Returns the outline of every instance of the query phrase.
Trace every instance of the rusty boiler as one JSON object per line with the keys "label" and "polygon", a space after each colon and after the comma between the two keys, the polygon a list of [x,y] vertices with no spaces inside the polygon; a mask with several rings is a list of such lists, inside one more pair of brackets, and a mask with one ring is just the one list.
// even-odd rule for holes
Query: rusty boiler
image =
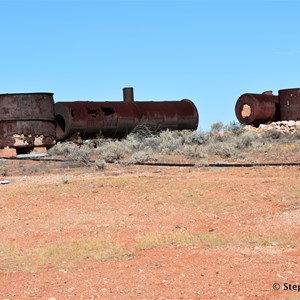
{"label": "rusty boiler", "polygon": [[54,145],[56,141],[56,134],[55,127],[56,127],[54,111],[54,102],[52,93],[19,93],[15,94],[0,94],[0,148],[9,147],[15,148],[17,149],[28,148],[28,149],[40,146],[49,148]]}
{"label": "rusty boiler", "polygon": [[237,101],[235,108],[235,112],[237,118],[241,124],[257,126],[262,123],[266,123],[272,121],[277,121],[279,118],[279,97],[274,95],[270,90],[261,94],[246,93],[240,96]]}
{"label": "rusty boiler", "polygon": [[285,89],[279,90],[280,108],[280,119],[283,120],[300,120],[300,88],[294,88],[290,89]]}
{"label": "rusty boiler", "polygon": [[169,129],[172,130],[179,130],[188,129],[193,130],[197,129],[198,123],[198,114],[197,109],[193,102],[186,99],[178,101],[134,101],[133,88],[123,88],[123,94],[124,102],[118,102],[109,101],[101,102],[89,101],[57,102],[55,105],[55,117],[57,124],[56,133],[57,139],[62,140],[70,138],[74,134],[80,133],[82,139],[88,139],[94,137],[100,133],[105,137],[112,138],[123,138],[139,125],[144,125],[161,130]]}

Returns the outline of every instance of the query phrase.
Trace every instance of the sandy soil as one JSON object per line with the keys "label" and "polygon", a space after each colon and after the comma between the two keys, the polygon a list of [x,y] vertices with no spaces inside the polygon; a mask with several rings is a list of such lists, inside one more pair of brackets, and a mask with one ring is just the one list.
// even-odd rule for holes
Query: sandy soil
{"label": "sandy soil", "polygon": [[[10,185],[0,185],[0,299],[300,299],[300,292],[294,290],[300,285],[299,247],[300,227],[300,167],[213,168],[153,167],[108,165],[106,171],[97,171],[91,168],[59,168],[49,173],[43,173],[43,163],[34,168],[41,168],[42,173],[25,175],[15,170],[9,173]],[[281,284],[278,291],[273,288],[274,283]]]}

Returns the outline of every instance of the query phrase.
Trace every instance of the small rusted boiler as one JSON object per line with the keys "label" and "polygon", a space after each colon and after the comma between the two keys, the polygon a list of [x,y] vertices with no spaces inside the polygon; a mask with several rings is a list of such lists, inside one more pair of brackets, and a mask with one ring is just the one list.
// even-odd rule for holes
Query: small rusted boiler
{"label": "small rusted boiler", "polygon": [[0,94],[0,148],[9,147],[18,149],[25,148],[31,148],[39,146],[46,147],[50,147],[54,145],[56,141],[56,125],[54,111],[54,102],[52,93],[19,93],[15,94]]}
{"label": "small rusted boiler", "polygon": [[74,134],[79,133],[83,139],[89,139],[100,133],[105,137],[114,138],[123,138],[139,125],[146,125],[162,130],[168,129],[175,130],[181,130],[186,129],[195,130],[198,126],[198,112],[194,103],[190,100],[186,99],[178,101],[134,101],[133,88],[123,88],[123,94],[124,102],[119,102],[107,101],[103,102],[85,101],[63,102],[57,102],[55,105],[55,117],[57,124],[56,133],[57,139],[62,140],[69,138]]}
{"label": "small rusted boiler", "polygon": [[246,93],[240,96],[236,103],[235,110],[236,116],[240,123],[247,125],[259,126],[259,124],[264,123],[271,121],[276,121],[279,117],[279,97],[274,95],[273,95],[271,91],[268,91],[261,94]]}

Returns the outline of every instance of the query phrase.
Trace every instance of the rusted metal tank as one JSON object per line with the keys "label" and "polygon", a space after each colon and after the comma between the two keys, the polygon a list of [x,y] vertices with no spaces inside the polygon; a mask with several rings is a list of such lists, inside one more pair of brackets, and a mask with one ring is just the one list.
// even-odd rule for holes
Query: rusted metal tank
{"label": "rusted metal tank", "polygon": [[56,125],[54,111],[54,102],[52,93],[20,93],[16,94],[0,94],[0,148],[8,147],[19,148],[31,148],[39,146],[50,147],[54,145],[56,140],[56,132],[55,127]]}
{"label": "rusted metal tank", "polygon": [[279,90],[280,108],[280,119],[283,120],[300,120],[300,88],[294,88],[290,89],[285,89]]}
{"label": "rusted metal tank", "polygon": [[279,97],[274,95],[273,95],[271,91],[268,91],[261,94],[246,93],[240,96],[236,103],[235,110],[236,116],[240,123],[247,125],[259,126],[259,124],[264,123],[271,121],[277,121],[279,118]]}
{"label": "rusted metal tank", "polygon": [[105,137],[116,138],[123,138],[139,125],[146,125],[161,130],[169,129],[174,130],[179,130],[188,129],[193,130],[197,129],[198,123],[198,114],[197,109],[193,102],[187,99],[176,101],[142,101],[134,102],[133,90],[123,90],[124,102],[100,102],[86,101],[64,102],[57,102],[55,105],[55,116],[57,124],[56,133],[57,139],[62,140],[69,138],[74,134],[79,133],[83,139],[89,139],[100,133]]}

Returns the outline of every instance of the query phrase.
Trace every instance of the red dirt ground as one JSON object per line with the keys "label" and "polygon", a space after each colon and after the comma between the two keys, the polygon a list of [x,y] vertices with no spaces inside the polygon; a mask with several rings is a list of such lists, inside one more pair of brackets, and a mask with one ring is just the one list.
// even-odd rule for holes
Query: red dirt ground
{"label": "red dirt ground", "polygon": [[[2,179],[10,179],[12,183],[0,186],[0,233],[1,237],[0,256],[0,299],[7,299],[291,299],[299,299],[300,292],[293,290],[300,285],[299,247],[300,227],[300,167],[214,168],[149,167],[108,165],[106,171],[96,171],[91,168],[67,169],[57,169],[56,173],[32,175],[10,175]],[[278,291],[273,289],[274,282],[281,285]],[[284,290],[284,284],[291,290]]]}

